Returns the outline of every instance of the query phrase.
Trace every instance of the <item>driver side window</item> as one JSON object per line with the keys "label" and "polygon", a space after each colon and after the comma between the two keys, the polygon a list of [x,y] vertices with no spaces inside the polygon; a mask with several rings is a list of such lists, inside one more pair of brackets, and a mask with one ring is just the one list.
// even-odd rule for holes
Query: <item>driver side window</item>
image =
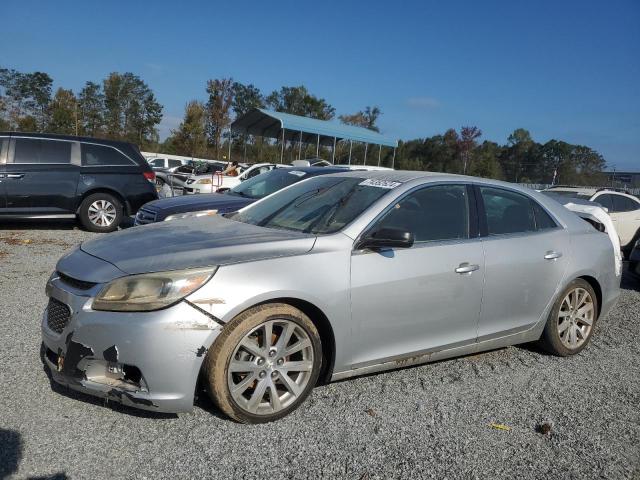
{"label": "driver side window", "polygon": [[463,239],[469,238],[469,204],[466,185],[437,185],[424,188],[409,194],[397,202],[385,215],[373,229],[377,230],[383,228],[395,228],[410,232],[414,235],[415,243],[424,242]]}

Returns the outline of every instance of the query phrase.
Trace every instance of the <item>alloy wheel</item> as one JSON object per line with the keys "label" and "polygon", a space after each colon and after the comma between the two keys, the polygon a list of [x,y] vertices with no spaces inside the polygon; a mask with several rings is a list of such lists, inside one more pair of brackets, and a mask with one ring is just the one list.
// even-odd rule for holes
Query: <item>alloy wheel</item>
{"label": "alloy wheel", "polygon": [[88,217],[91,223],[99,227],[108,227],[113,224],[117,216],[117,211],[115,206],[107,200],[101,199],[93,202],[88,209]]}
{"label": "alloy wheel", "polygon": [[249,413],[256,415],[264,415],[276,413],[290,406],[304,391],[312,375],[314,355],[311,339],[305,330],[295,322],[283,319],[268,321],[258,326],[245,335],[236,347],[231,357],[227,371],[228,388],[232,398],[239,407]]}
{"label": "alloy wheel", "polygon": [[589,337],[595,317],[595,310],[593,298],[587,290],[578,286],[568,292],[562,302],[558,315],[558,322],[557,327],[559,336],[562,344],[566,347],[572,350],[579,348]]}

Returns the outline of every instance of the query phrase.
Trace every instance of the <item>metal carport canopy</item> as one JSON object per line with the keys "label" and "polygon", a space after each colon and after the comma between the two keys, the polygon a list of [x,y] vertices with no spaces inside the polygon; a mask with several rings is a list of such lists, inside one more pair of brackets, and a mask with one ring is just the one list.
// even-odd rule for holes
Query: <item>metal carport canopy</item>
{"label": "metal carport canopy", "polygon": [[348,140],[397,148],[397,141],[366,128],[340,124],[336,122],[320,120],[296,115],[264,109],[253,109],[237,119],[231,125],[232,132],[237,133],[276,138],[283,138],[283,132],[286,140],[298,141],[302,140],[305,143],[316,143],[319,135],[321,145],[333,145],[334,139],[341,140]]}

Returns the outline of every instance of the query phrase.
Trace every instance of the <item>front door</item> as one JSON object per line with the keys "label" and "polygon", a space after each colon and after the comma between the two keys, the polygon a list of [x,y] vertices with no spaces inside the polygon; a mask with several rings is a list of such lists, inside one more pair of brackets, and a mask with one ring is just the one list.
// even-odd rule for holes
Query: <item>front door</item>
{"label": "front door", "polygon": [[9,143],[9,136],[0,137],[0,213],[4,213],[6,206],[6,192],[5,188],[6,176],[6,163],[8,155]]}
{"label": "front door", "polygon": [[475,228],[470,226],[470,210],[476,206],[470,200],[466,185],[446,184],[424,187],[410,193],[392,205],[382,217],[368,231],[384,228],[399,228],[413,233],[415,240],[413,247],[406,249],[390,249],[382,251],[358,250],[353,252],[351,259],[352,318],[356,329],[353,344],[353,368],[374,364],[475,341],[483,287],[484,263],[482,243],[475,235]]}
{"label": "front door", "polygon": [[486,213],[485,218],[486,237],[483,241],[485,254],[485,280],[482,307],[478,328],[478,341],[525,330],[540,320],[545,310],[554,299],[554,294],[562,282],[568,263],[570,245],[568,232],[560,227],[539,204],[527,196],[511,190],[491,187],[479,187],[478,191]]}
{"label": "front door", "polygon": [[77,145],[70,141],[21,137],[12,137],[4,181],[6,195],[6,213],[21,215],[68,215],[74,213],[76,204],[76,192],[79,176],[79,165],[71,163],[72,149],[76,149]]}

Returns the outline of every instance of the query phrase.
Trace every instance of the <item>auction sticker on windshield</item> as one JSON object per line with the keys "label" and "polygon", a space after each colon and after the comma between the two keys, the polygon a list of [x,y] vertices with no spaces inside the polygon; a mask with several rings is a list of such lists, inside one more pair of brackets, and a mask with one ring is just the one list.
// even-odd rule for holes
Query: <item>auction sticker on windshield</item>
{"label": "auction sticker on windshield", "polygon": [[305,175],[307,173],[300,171],[289,171],[288,173],[296,176],[301,177]]}
{"label": "auction sticker on windshield", "polygon": [[379,188],[392,189],[402,184],[399,182],[372,179],[368,179],[358,184],[364,186],[371,186]]}

